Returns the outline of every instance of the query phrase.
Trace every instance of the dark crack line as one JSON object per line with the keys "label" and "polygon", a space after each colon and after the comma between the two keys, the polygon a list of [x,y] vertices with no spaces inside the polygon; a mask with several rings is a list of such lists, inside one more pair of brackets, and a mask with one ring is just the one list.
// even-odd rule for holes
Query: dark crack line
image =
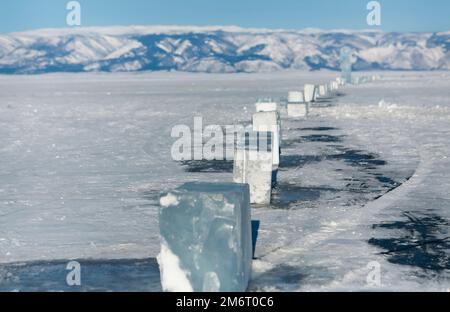
{"label": "dark crack line", "polygon": [[401,252],[413,249],[413,248],[427,246],[425,245],[437,244],[448,241],[450,240],[450,237],[445,237],[447,238],[433,240],[423,241],[424,242],[410,244],[410,245],[406,247],[393,250],[390,250],[385,252],[381,252],[378,254],[383,255],[390,255],[394,253]]}

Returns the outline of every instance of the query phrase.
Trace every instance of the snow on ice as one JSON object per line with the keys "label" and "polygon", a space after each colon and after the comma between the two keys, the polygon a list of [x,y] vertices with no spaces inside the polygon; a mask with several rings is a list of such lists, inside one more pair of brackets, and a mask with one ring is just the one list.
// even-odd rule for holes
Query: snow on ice
{"label": "snow on ice", "polygon": [[[205,124],[249,124],[253,113],[252,104],[260,97],[285,98],[288,92],[308,83],[318,85],[334,80],[336,72],[284,72],[278,73],[215,75],[179,73],[100,74],[54,74],[38,76],[0,76],[0,290],[54,289],[54,272],[65,271],[58,259],[79,259],[86,268],[103,268],[107,264],[108,270],[92,271],[97,280],[85,280],[87,289],[115,289],[121,285],[129,289],[161,290],[156,257],[160,251],[158,216],[160,196],[188,181],[231,182],[233,165],[226,161],[214,161],[185,164],[171,160],[171,127],[180,124],[192,125],[194,116],[202,116]],[[383,80],[339,89],[333,96],[313,102],[307,120],[286,119],[286,111],[281,109],[283,139],[277,188],[273,190],[271,206],[252,210],[252,217],[260,221],[253,271],[249,287],[250,291],[405,290],[449,290],[450,149],[450,75],[446,72],[383,72]],[[380,284],[368,283],[372,263],[379,263]],[[106,284],[115,271],[120,273],[122,283]],[[161,204],[167,206],[176,205],[178,200],[169,198]]]}

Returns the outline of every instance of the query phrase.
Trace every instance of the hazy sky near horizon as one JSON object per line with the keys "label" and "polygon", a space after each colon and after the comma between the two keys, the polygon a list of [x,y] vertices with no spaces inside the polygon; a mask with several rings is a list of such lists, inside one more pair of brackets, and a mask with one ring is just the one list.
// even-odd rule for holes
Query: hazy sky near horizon
{"label": "hazy sky near horizon", "polygon": [[[366,8],[368,0],[219,0],[80,0],[82,26],[144,25],[235,25],[244,27],[297,29],[310,28],[336,29],[334,28],[363,29],[372,28],[387,31],[450,31],[450,0],[380,0],[382,21],[381,27],[367,26],[366,17],[369,12]],[[56,28],[67,27],[66,22],[67,11],[66,6],[69,0],[1,0],[0,5],[0,32],[4,33],[43,28]]]}

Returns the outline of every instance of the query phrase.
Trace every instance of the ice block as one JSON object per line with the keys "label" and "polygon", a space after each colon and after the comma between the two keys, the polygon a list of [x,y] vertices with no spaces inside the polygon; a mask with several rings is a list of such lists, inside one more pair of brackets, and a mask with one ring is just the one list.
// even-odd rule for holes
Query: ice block
{"label": "ice block", "polygon": [[314,92],[313,102],[314,101],[318,101],[316,100],[320,97],[319,90],[319,89],[316,85]]}
{"label": "ice block", "polygon": [[352,83],[352,67],[355,62],[356,64],[357,58],[354,50],[349,47],[342,47],[340,53],[340,58],[341,76],[345,83]]}
{"label": "ice block", "polygon": [[246,140],[245,144],[237,144],[235,151],[233,177],[235,183],[248,183],[250,190],[250,203],[261,205],[270,205],[272,184],[272,152],[271,148],[272,144],[271,140],[272,136],[272,132],[252,132],[248,134],[250,140]]}
{"label": "ice block", "polygon": [[268,112],[277,111],[278,105],[276,102],[271,99],[261,99],[256,103],[255,104],[256,112]]}
{"label": "ice block", "polygon": [[299,118],[307,116],[308,112],[307,103],[289,103],[288,102],[287,107],[288,116],[294,118]]}
{"label": "ice block", "polygon": [[186,183],[160,199],[161,208],[159,215],[161,242],[161,251],[157,258],[160,268],[163,291],[178,292],[241,292],[247,289],[251,272],[252,252],[252,244],[251,221],[249,199],[249,188],[247,184],[225,183]]}
{"label": "ice block", "polygon": [[274,168],[278,168],[280,157],[280,149],[281,129],[281,125],[278,112],[258,112],[253,115],[253,131],[260,132],[273,132],[272,139],[272,155],[273,155],[272,159]]}
{"label": "ice block", "polygon": [[327,91],[326,90],[326,85],[320,85],[319,88],[319,95],[322,97],[326,96]]}
{"label": "ice block", "polygon": [[305,102],[307,102],[308,103],[313,101],[314,99],[315,94],[316,86],[311,84],[306,84],[304,87],[304,92]]}

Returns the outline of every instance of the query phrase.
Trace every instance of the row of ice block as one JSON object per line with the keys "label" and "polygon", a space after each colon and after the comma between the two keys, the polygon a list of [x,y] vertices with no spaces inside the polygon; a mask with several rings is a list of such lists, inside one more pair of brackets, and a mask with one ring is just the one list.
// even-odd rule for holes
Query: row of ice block
{"label": "row of ice block", "polygon": [[[161,240],[161,251],[158,257],[161,274],[161,283],[165,291],[189,291],[226,292],[245,291],[249,285],[253,252],[250,202],[269,203],[273,180],[272,175],[274,170],[278,168],[280,152],[281,127],[276,103],[270,99],[256,103],[257,112],[253,117],[253,132],[249,132],[245,140],[235,147],[234,183],[187,183],[161,198],[161,207],[159,216]],[[302,115],[300,104],[304,104],[303,108],[317,96],[323,96],[337,89],[345,83],[341,78],[329,84],[320,86],[306,85],[304,92],[290,93],[288,99],[288,111],[294,109],[294,114]]]}
{"label": "row of ice block", "polygon": [[[252,121],[252,137],[258,137],[258,144],[251,142],[245,146],[237,146],[235,152],[233,178],[235,182],[248,184],[250,189],[250,200],[251,204],[264,205],[270,204],[272,187],[276,184],[276,180],[277,172],[280,161],[281,124],[278,112],[278,104],[270,99],[268,100],[260,100],[255,104],[256,112],[253,116]],[[267,142],[262,149],[259,141]]]}
{"label": "row of ice block", "polygon": [[309,103],[316,101],[321,97],[324,97],[328,95],[338,89],[341,84],[342,86],[343,80],[339,77],[336,81],[332,81],[329,83],[320,85],[308,84],[305,85],[303,91],[291,91],[288,93],[287,104],[287,113],[289,117],[296,118],[306,117],[308,115],[310,106]]}
{"label": "row of ice block", "polygon": [[332,81],[329,83],[320,85],[308,84],[304,85],[303,91],[290,91],[288,94],[288,100],[287,98],[288,103],[305,103],[303,102],[309,103],[315,101],[319,97],[324,97],[330,92],[338,89],[341,84],[342,86],[343,80],[339,77],[336,81]]}
{"label": "row of ice block", "polygon": [[258,203],[269,204],[273,180],[273,170],[278,168],[281,128],[276,102],[261,101],[256,104],[257,112],[253,116],[253,131],[248,132],[244,140],[239,140],[235,147],[234,162],[233,183],[187,183],[160,199],[161,207],[159,216],[161,240],[161,251],[158,257],[161,274],[161,281],[164,291],[179,292],[185,291],[206,292],[233,292],[246,290],[250,279],[252,258],[253,257],[250,203]]}

